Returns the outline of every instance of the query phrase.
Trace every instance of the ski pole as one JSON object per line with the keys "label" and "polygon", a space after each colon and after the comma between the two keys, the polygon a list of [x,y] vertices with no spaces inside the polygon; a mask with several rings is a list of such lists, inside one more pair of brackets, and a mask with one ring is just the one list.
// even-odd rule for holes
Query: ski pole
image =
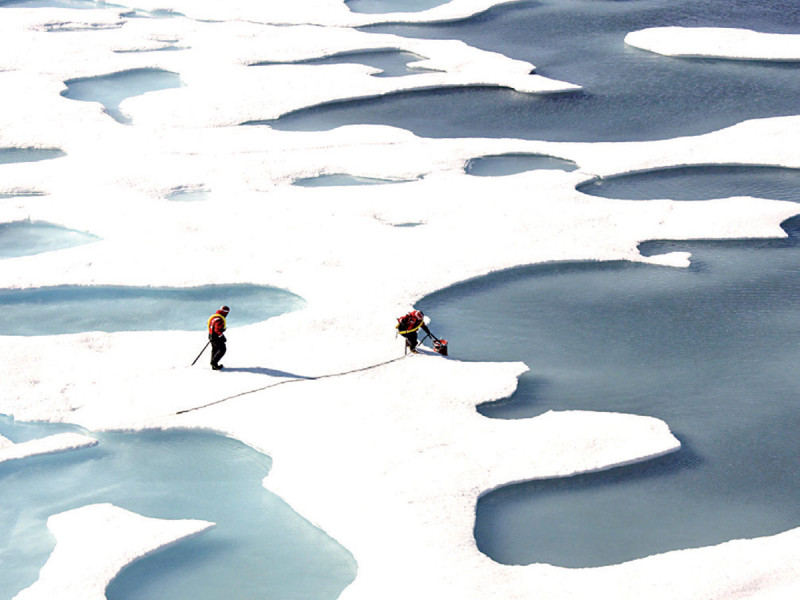
{"label": "ski pole", "polygon": [[436,341],[440,341],[436,336],[431,333],[426,333],[425,337],[420,340],[420,344],[430,337],[431,338]]}
{"label": "ski pole", "polygon": [[208,341],[200,352],[191,364],[190,366],[193,366],[197,361],[203,353],[210,343],[210,338]]}

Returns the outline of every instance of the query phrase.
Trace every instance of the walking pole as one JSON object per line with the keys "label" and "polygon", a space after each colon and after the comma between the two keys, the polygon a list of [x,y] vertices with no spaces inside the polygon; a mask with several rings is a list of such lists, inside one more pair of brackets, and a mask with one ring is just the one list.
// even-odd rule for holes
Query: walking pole
{"label": "walking pole", "polygon": [[208,341],[200,352],[191,364],[190,366],[193,366],[197,361],[203,353],[210,343],[210,338]]}

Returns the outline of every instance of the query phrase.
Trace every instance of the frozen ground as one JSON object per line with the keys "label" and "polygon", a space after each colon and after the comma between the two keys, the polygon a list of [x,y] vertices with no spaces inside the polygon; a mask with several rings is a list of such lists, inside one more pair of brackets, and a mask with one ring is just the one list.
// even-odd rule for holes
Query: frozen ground
{"label": "frozen ground", "polygon": [[[411,40],[346,28],[388,15],[355,15],[339,2],[140,2],[140,9],[172,7],[189,18],[128,18],[117,8],[90,10],[0,8],[0,148],[60,148],[65,157],[0,167],[1,221],[39,220],[99,236],[99,243],[2,261],[2,287],[77,285],[184,286],[237,283],[279,286],[305,298],[306,309],[245,327],[236,327],[236,306],[230,314],[228,373],[188,366],[205,341],[202,332],[94,332],[38,338],[0,336],[0,349],[7,358],[0,412],[25,420],[67,421],[96,429],[212,427],[273,456],[273,469],[263,483],[354,553],[359,573],[342,598],[678,598],[795,598],[800,590],[800,529],[772,537],[659,555],[607,568],[572,570],[543,565],[501,566],[478,552],[472,534],[477,496],[508,482],[598,470],[670,452],[678,445],[665,424],[652,418],[610,413],[552,412],[528,421],[495,421],[476,414],[476,404],[510,395],[525,364],[469,364],[427,353],[406,358],[393,332],[394,318],[428,292],[496,270],[543,261],[620,259],[683,266],[690,259],[685,253],[645,257],[636,250],[640,240],[784,236],[778,224],[799,211],[795,203],[742,197],[700,202],[630,202],[586,196],[574,187],[593,177],[684,164],[758,164],[800,168],[800,117],[745,122],[707,135],[654,142],[577,144],[498,139],[422,139],[389,127],[354,126],[316,134],[237,126],[322,102],[437,86],[500,85],[528,93],[574,90],[574,86],[527,74],[534,66],[452,42]],[[51,518],[60,543],[37,583],[17,598],[96,598],[114,572],[147,551],[206,527],[197,523],[142,541],[139,519],[96,505]],[[178,73],[185,86],[128,98],[119,105],[132,124],[117,123],[98,105],[64,98],[65,81],[135,69],[158,69]],[[426,57],[427,71],[401,78],[375,78],[369,66],[288,64],[252,67],[253,62],[293,62],[317,56],[389,46]],[[577,171],[531,171],[503,177],[474,178],[463,171],[471,158],[522,153],[544,154],[575,162]],[[383,186],[305,188],[289,184],[298,178],[337,174],[414,181]],[[479,11],[489,3],[463,1],[409,16],[409,20]],[[170,202],[167,196],[183,188],[209,191],[203,202]],[[101,535],[109,520],[136,521],[108,540]],[[64,552],[63,539],[84,541]]]}

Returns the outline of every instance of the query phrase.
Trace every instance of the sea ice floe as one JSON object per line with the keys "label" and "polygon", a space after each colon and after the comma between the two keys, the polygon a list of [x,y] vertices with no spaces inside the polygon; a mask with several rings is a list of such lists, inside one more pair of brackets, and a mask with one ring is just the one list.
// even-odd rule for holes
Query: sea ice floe
{"label": "sea ice floe", "polygon": [[14,600],[45,600],[55,598],[66,600],[106,600],[105,588],[124,566],[159,549],[208,530],[215,524],[198,520],[168,520],[148,518],[108,504],[95,504],[53,515],[48,520],[48,526],[56,539],[56,547],[40,573],[38,581],[15,596]]}
{"label": "sea ice floe", "polygon": [[800,61],[800,34],[770,33],[735,28],[683,27],[656,27],[628,33],[625,38],[625,43],[638,48],[667,56],[697,58],[713,58],[760,61]]}
{"label": "sea ice floe", "polygon": [[[356,15],[340,0],[300,0],[291,2],[138,0],[136,9],[169,8],[195,18],[124,18],[115,8],[83,11],[0,8],[0,146],[62,148],[66,157],[0,169],[0,190],[41,190],[48,194],[27,204],[0,202],[1,222],[30,218],[95,232],[105,241],[54,253],[10,259],[3,263],[3,287],[31,288],[52,285],[194,286],[215,283],[252,283],[286,288],[308,300],[306,309],[240,328],[232,302],[228,374],[188,365],[206,341],[204,317],[193,332],[84,333],[36,338],[0,336],[0,352],[12,358],[4,373],[3,412],[30,419],[68,420],[96,428],[142,428],[158,424],[219,429],[273,455],[275,468],[265,483],[354,552],[360,574],[344,597],[547,598],[596,595],[599,583],[625,579],[617,598],[708,598],[755,586],[777,593],[796,582],[796,533],[701,551],[681,552],[587,573],[560,570],[544,565],[516,568],[498,565],[477,551],[472,534],[476,498],[488,488],[536,476],[565,476],[674,450],[675,441],[665,424],[642,416],[571,413],[515,423],[493,422],[475,413],[476,404],[512,393],[524,364],[468,364],[429,355],[401,358],[402,346],[394,337],[394,319],[423,295],[456,282],[519,265],[558,260],[635,260],[685,266],[686,254],[645,257],[637,251],[641,240],[783,236],[779,224],[798,210],[792,203],[742,197],[700,202],[631,202],[586,196],[574,188],[588,178],[646,169],[725,162],[800,167],[798,117],[752,121],[706,135],[643,143],[562,144],[510,139],[424,139],[390,127],[359,126],[303,133],[234,126],[330,101],[446,86],[499,85],[529,94],[576,90],[576,86],[530,74],[533,64],[446,40],[416,40],[350,29],[345,25],[398,21],[398,15]],[[71,524],[69,536],[26,598],[92,598],[121,566],[142,552],[122,551],[110,566],[102,527],[120,517],[114,509],[92,510],[52,521]],[[134,122],[127,128],[107,117],[99,105],[64,99],[65,81],[133,70],[158,69],[179,74],[185,86],[126,99],[120,107]],[[437,71],[379,79],[364,65],[251,65],[261,61],[288,62],[387,47],[428,57],[417,65]],[[539,170],[495,178],[469,177],[462,169],[470,158],[511,153],[537,153],[574,161],[577,171]],[[354,173],[361,177],[420,180],[394,185],[302,188],[290,182],[327,173]],[[454,18],[496,5],[491,0],[462,0],[401,18],[409,21]],[[215,191],[205,203],[164,202],[164,193],[198,181]],[[150,549],[140,518],[124,518],[114,542]],[[317,380],[302,380],[385,364],[382,368]],[[234,396],[238,397],[182,416],[175,413]],[[255,392],[287,377],[293,373],[299,381]],[[175,52],[144,52],[166,44],[186,48]],[[78,562],[56,567],[67,552]],[[426,226],[389,228],[386,224],[422,223]],[[61,22],[73,31],[51,31]]]}

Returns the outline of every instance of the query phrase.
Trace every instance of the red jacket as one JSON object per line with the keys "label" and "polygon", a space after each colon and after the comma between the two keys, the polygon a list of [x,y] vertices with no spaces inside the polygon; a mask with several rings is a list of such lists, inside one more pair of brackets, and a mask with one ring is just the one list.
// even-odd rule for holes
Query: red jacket
{"label": "red jacket", "polygon": [[413,311],[397,319],[398,321],[396,328],[400,334],[414,333],[421,328],[427,333],[431,334],[424,322],[421,311]]}
{"label": "red jacket", "polygon": [[226,328],[226,320],[224,314],[218,310],[215,314],[210,317],[208,321],[208,330],[209,334],[222,335]]}

